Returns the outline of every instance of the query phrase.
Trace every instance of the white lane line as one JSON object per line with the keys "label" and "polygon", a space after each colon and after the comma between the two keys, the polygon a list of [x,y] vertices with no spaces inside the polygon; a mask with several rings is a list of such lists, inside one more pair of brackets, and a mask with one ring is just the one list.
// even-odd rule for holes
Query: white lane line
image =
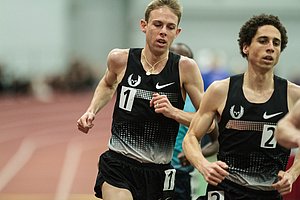
{"label": "white lane line", "polygon": [[23,141],[20,147],[14,156],[9,160],[0,173],[0,190],[1,192],[8,183],[23,167],[28,161],[30,159],[36,148],[36,146],[34,142],[30,139],[25,139],[27,140]]}
{"label": "white lane line", "polygon": [[57,115],[50,115],[46,117],[37,116],[33,117],[23,118],[20,122],[20,120],[16,122],[17,121],[12,120],[4,123],[0,128],[1,132],[8,132],[12,130],[18,130],[24,128],[33,126],[42,125],[46,127],[44,128],[49,128],[49,124],[60,122],[62,121],[68,123],[71,121],[75,121],[74,123],[75,125],[76,120],[71,118],[69,112],[68,114],[60,113]]}
{"label": "white lane line", "polygon": [[56,192],[54,200],[66,200],[68,199],[71,192],[71,190],[76,174],[77,168],[78,168],[82,152],[82,146],[80,142],[81,141],[74,141],[73,139],[73,142],[69,143],[68,147],[67,147],[65,159],[61,173],[59,182],[57,188],[57,192]]}
{"label": "white lane line", "polygon": [[39,148],[49,146],[55,144],[61,143],[68,140],[71,137],[57,135],[51,136],[49,133],[56,130],[52,129],[52,130],[48,130],[42,131],[44,133],[41,135],[37,134],[33,134],[22,141],[19,148],[14,155],[13,155],[0,172],[0,190],[1,192],[4,188],[16,175],[25,165],[31,158],[35,151]]}

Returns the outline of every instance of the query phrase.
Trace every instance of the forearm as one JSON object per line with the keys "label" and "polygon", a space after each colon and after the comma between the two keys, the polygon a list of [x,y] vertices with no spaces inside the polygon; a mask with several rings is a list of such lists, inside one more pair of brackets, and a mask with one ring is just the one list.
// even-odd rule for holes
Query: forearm
{"label": "forearm", "polygon": [[300,174],[300,150],[298,149],[295,154],[295,156],[294,161],[292,166],[288,171],[292,176],[294,180],[295,181]]}
{"label": "forearm", "polygon": [[101,80],[98,85],[94,93],[93,97],[89,106],[87,110],[87,112],[90,112],[95,114],[99,112],[112,98],[114,94],[115,90],[115,86],[111,86],[111,87],[106,84],[104,80]]}
{"label": "forearm", "polygon": [[177,108],[175,112],[173,112],[173,117],[171,117],[177,121],[177,122],[186,126],[189,126],[195,114],[195,112],[186,112],[182,110],[178,109]]}
{"label": "forearm", "polygon": [[197,169],[201,169],[201,164],[205,163],[203,162],[208,162],[205,158],[202,153],[201,147],[200,147],[198,139],[193,135],[191,134],[187,134],[184,139],[182,145],[184,153],[186,157],[193,166]]}

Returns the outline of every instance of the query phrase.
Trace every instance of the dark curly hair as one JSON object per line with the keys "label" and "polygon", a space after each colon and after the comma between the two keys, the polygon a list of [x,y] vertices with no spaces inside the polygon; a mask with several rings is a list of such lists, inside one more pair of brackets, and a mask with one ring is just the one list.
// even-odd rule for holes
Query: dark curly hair
{"label": "dark curly hair", "polygon": [[248,57],[247,56],[243,51],[243,46],[246,45],[250,45],[252,40],[256,33],[259,27],[266,25],[271,25],[278,29],[281,35],[281,52],[286,48],[288,41],[287,33],[286,29],[280,21],[278,17],[278,16],[263,14],[259,14],[261,15],[254,16],[247,21],[241,28],[239,33],[239,37],[238,41],[241,55],[244,57]]}

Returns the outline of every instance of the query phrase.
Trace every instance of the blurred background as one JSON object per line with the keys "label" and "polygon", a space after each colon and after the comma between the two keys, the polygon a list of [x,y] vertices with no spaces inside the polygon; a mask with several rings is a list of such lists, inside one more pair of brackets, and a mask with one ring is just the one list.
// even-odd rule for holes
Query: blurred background
{"label": "blurred background", "polygon": [[[96,126],[88,136],[79,134],[76,128],[76,121],[85,110],[91,98],[95,86],[105,71],[107,54],[114,48],[144,47],[145,38],[139,27],[139,23],[143,16],[148,0],[0,0],[0,118],[3,124],[0,128],[0,200],[20,199],[41,200],[48,199],[63,200],[87,197],[93,199],[93,186],[97,168],[98,155],[106,149],[110,128],[112,103],[97,118]],[[219,68],[231,74],[242,72],[246,66],[246,62],[240,55],[237,41],[239,29],[245,21],[254,15],[264,13],[278,15],[287,29],[289,41],[276,68],[276,74],[300,84],[300,66],[296,56],[300,48],[300,0],[253,0],[249,1],[233,0],[181,0],[183,15],[180,26],[183,30],[175,42],[184,42],[190,46],[202,72],[206,73],[212,68]]]}
{"label": "blurred background", "polygon": [[[144,35],[139,28],[139,20],[143,18],[144,10],[149,1],[145,0],[45,0],[0,0],[0,63],[2,87],[9,87],[13,79],[23,82],[35,80],[39,81],[66,73],[72,63],[79,61],[86,70],[92,70],[97,79],[104,71],[106,63],[106,56],[111,49],[116,48],[140,47],[144,45]],[[234,73],[244,67],[246,62],[240,57],[237,41],[239,29],[244,22],[253,15],[263,13],[270,13],[278,15],[288,30],[289,41],[287,49],[283,52],[280,62],[277,67],[278,74],[289,79],[298,79],[300,71],[299,64],[295,56],[300,47],[298,36],[300,35],[300,2],[296,0],[255,0],[251,1],[229,0],[181,0],[184,10],[181,26],[184,29],[176,41],[188,43],[195,53],[198,63],[203,69],[212,56],[218,56],[222,65]]]}

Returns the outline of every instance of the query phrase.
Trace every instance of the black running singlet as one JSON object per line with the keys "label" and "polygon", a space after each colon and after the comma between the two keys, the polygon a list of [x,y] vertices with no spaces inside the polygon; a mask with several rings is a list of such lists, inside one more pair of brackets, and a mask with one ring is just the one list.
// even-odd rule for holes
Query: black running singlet
{"label": "black running singlet", "polygon": [[173,150],[179,126],[178,122],[172,119],[166,117],[162,114],[155,113],[154,109],[149,103],[152,98],[153,93],[158,93],[167,96],[172,105],[177,108],[183,109],[184,103],[181,93],[179,71],[179,62],[180,56],[170,52],[168,60],[163,70],[158,74],[147,75],[141,63],[141,53],[142,49],[130,49],[128,59],[127,67],[124,76],[117,89],[117,96],[113,114],[112,135],[109,144],[110,149],[137,160],[141,162],[149,163],[164,164],[169,163],[172,157]]}
{"label": "black running singlet", "polygon": [[219,127],[220,134],[219,139],[220,146],[218,159],[226,162],[229,166],[229,175],[228,179],[238,184],[255,189],[264,190],[274,190],[270,185],[276,181],[278,172],[285,169],[287,164],[290,151],[284,148],[277,143],[274,136],[274,132],[278,121],[288,112],[287,97],[287,81],[274,75],[274,91],[270,99],[264,103],[250,103],[245,97],[242,89],[243,81],[243,73],[230,78],[229,90],[225,107],[223,111]]}

